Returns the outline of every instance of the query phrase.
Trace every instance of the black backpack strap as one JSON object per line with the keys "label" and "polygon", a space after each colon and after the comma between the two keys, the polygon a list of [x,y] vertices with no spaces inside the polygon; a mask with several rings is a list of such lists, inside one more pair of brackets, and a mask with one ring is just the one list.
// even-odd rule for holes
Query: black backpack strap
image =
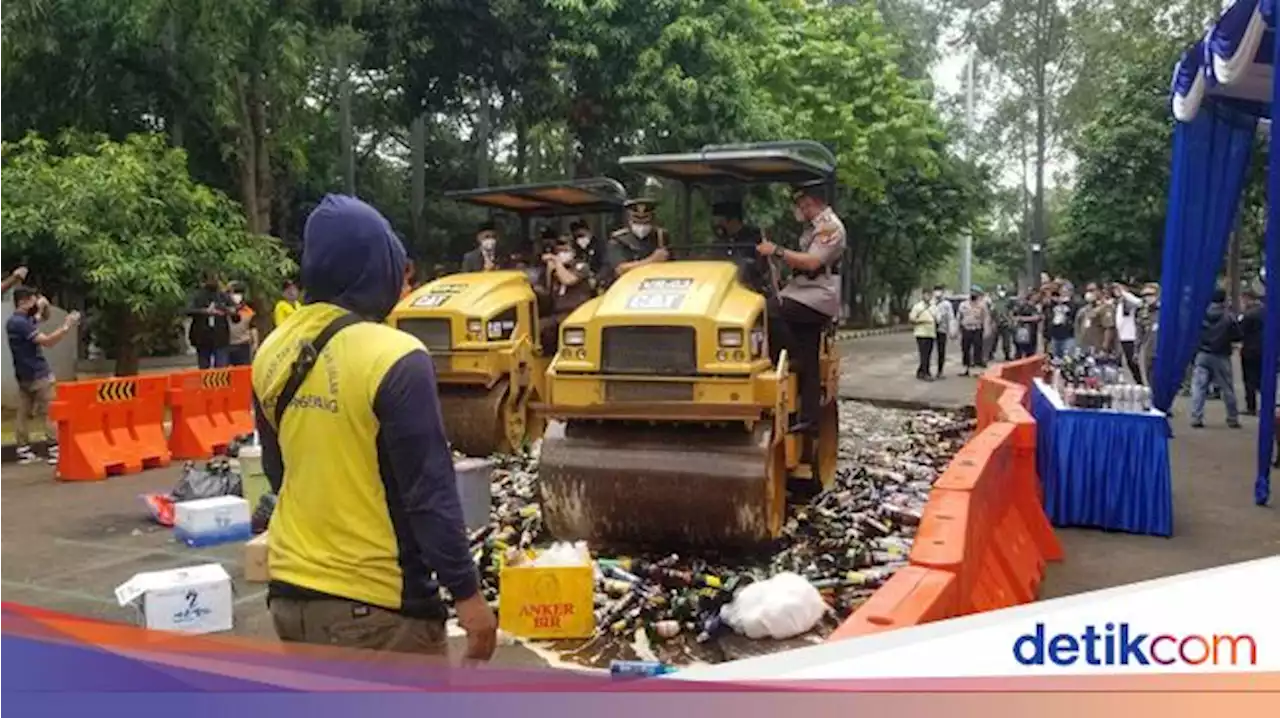
{"label": "black backpack strap", "polygon": [[283,414],[292,401],[315,364],[326,345],[337,333],[346,328],[363,320],[354,313],[347,312],[333,320],[312,340],[303,344],[296,359],[292,365],[289,376],[275,403],[274,412],[275,429],[277,433],[281,430]]}

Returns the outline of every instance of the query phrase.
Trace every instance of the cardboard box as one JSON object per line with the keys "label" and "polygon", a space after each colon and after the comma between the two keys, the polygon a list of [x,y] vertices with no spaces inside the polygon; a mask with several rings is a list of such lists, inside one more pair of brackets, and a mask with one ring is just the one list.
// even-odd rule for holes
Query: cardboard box
{"label": "cardboard box", "polygon": [[580,566],[561,566],[547,567],[512,565],[505,566],[500,570],[499,625],[504,632],[523,638],[543,639],[589,638],[595,631],[594,600],[594,569],[590,563]]}
{"label": "cardboard box", "polygon": [[244,569],[244,576],[247,581],[262,583],[268,582],[270,577],[268,560],[269,544],[269,533],[265,532],[256,536],[245,544]]}
{"label": "cardboard box", "polygon": [[233,608],[231,579],[221,565],[214,563],[163,571],[139,573],[115,589],[115,595],[120,606],[137,605],[140,615],[140,623],[149,629],[199,634],[231,630],[233,626]]}
{"label": "cardboard box", "polygon": [[252,537],[251,524],[251,511],[247,500],[233,495],[182,502],[174,506],[174,529],[176,538],[189,546],[195,547],[206,546],[236,541],[246,541]]}

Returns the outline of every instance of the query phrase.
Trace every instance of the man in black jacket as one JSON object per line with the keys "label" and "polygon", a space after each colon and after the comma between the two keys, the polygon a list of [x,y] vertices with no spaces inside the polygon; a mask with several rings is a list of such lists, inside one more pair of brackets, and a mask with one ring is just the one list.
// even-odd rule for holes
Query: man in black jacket
{"label": "man in black jacket", "polygon": [[1231,362],[1232,344],[1241,340],[1241,332],[1235,316],[1225,305],[1226,299],[1225,290],[1217,289],[1202,324],[1199,347],[1194,360],[1194,372],[1192,380],[1192,428],[1203,428],[1204,406],[1210,381],[1220,388],[1226,406],[1228,427],[1240,428]]}
{"label": "man in black jacket", "polygon": [[206,274],[203,285],[196,291],[188,308],[187,313],[191,320],[188,336],[190,344],[196,349],[199,369],[204,369],[225,367],[229,365],[230,332],[229,316],[235,308],[228,294],[223,291],[217,274],[211,272]]}
{"label": "man in black jacket", "polygon": [[1240,356],[1240,361],[1245,391],[1246,414],[1257,415],[1262,368],[1262,347],[1264,335],[1264,306],[1255,292],[1245,291],[1243,297],[1245,306],[1240,321],[1242,338]]}

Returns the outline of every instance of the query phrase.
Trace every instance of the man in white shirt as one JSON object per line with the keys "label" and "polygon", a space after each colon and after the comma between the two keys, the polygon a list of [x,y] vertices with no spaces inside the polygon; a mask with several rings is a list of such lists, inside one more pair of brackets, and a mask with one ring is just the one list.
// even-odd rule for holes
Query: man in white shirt
{"label": "man in white shirt", "polygon": [[945,289],[943,285],[935,285],[933,293],[933,308],[936,324],[937,371],[935,378],[943,378],[943,374],[948,338],[957,334],[957,330],[954,309],[950,301],[945,298]]}
{"label": "man in white shirt", "polygon": [[1115,327],[1127,366],[1135,382],[1139,384],[1143,383],[1143,374],[1138,363],[1136,353],[1138,334],[1137,314],[1142,305],[1142,300],[1132,294],[1124,284],[1118,282],[1111,285],[1111,291],[1116,300],[1115,305]]}

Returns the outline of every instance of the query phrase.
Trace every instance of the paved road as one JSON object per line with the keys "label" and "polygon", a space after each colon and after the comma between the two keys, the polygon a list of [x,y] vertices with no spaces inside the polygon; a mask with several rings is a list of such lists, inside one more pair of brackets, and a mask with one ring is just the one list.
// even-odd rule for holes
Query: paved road
{"label": "paved road", "polygon": [[[910,334],[891,334],[841,343],[842,368],[841,397],[890,404],[905,404],[926,405],[941,408],[956,408],[972,405],[976,378],[962,376],[958,342],[949,343],[942,379],[930,382],[920,381],[914,377],[918,359],[914,339]],[[933,366],[936,371],[936,357]]]}

